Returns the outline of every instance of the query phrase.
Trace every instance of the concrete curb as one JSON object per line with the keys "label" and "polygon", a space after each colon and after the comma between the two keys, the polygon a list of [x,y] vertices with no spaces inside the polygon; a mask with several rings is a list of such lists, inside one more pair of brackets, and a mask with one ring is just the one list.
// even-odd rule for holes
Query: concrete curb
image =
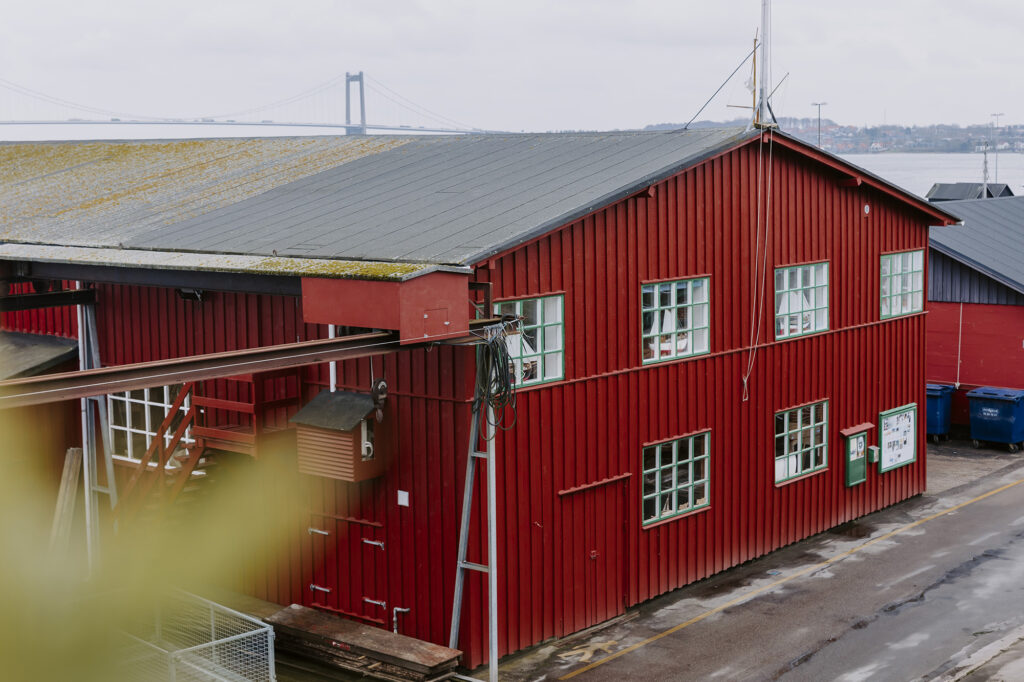
{"label": "concrete curb", "polygon": [[984,647],[962,661],[940,678],[941,682],[958,682],[1008,650],[1024,638],[1024,626],[1020,626],[1002,638]]}

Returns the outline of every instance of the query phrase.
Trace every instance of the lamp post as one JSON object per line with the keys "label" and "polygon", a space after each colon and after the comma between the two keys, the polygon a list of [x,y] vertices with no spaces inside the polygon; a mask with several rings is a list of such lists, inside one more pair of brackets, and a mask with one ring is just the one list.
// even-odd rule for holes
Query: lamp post
{"label": "lamp post", "polygon": [[999,118],[1005,114],[1003,113],[994,113],[990,115],[995,118],[994,132],[995,142],[995,157],[994,161],[995,169],[995,176],[994,181],[998,184],[998,148],[999,144],[998,139],[998,134]]}
{"label": "lamp post", "polygon": [[825,102],[816,102],[811,105],[817,107],[817,146],[821,149],[821,107],[828,104]]}

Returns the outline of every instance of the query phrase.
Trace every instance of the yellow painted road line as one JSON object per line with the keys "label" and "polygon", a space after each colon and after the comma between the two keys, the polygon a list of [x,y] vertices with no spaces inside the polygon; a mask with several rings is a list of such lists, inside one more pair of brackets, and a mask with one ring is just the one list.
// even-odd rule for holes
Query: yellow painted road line
{"label": "yellow painted road line", "polygon": [[567,680],[618,658],[701,621],[712,615],[749,600],[765,592],[803,576],[828,566],[877,543],[913,528],[1024,483],[1023,478],[990,491],[954,506],[902,526],[821,562],[802,569],[786,577],[755,589],[670,628],[560,677],[559,680]]}

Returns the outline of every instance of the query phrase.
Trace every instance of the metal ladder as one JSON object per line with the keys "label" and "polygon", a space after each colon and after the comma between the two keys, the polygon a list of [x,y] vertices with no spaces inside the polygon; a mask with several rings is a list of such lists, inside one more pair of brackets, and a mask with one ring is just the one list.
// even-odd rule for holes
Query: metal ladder
{"label": "metal ladder", "polygon": [[[459,633],[465,580],[468,571],[475,571],[487,574],[489,663],[489,681],[494,682],[498,680],[497,572],[496,494],[495,423],[493,407],[488,404],[485,411],[480,410],[485,402],[478,396],[474,403],[469,443],[458,550],[457,567],[449,645],[453,650],[458,648]],[[466,559],[477,464],[482,459],[486,465],[487,565],[471,562]],[[485,450],[478,449],[481,418],[485,423]],[[478,371],[485,371],[488,377],[495,370],[487,364],[483,367],[478,366]],[[474,679],[457,675],[461,679]]]}
{"label": "metal ladder", "polygon": [[[83,449],[82,467],[85,496],[85,516],[87,561],[90,572],[96,566],[100,541],[99,504],[98,494],[108,495],[111,510],[117,506],[117,495],[108,422],[106,394],[81,398],[82,439]],[[80,304],[77,309],[78,323],[79,369],[86,370],[101,367],[95,304]],[[105,469],[107,485],[99,485],[97,473],[97,416],[103,445],[103,465]]]}

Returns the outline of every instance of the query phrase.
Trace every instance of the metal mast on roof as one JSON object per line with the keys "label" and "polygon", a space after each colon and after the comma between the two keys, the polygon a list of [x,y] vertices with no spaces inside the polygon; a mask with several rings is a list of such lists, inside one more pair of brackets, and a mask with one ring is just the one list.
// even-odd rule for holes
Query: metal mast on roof
{"label": "metal mast on roof", "polygon": [[770,36],[771,15],[770,0],[762,0],[761,27],[761,56],[758,93],[758,100],[755,110],[754,126],[761,128],[774,127],[778,125],[769,103],[769,99],[772,93],[771,82],[771,59]]}

